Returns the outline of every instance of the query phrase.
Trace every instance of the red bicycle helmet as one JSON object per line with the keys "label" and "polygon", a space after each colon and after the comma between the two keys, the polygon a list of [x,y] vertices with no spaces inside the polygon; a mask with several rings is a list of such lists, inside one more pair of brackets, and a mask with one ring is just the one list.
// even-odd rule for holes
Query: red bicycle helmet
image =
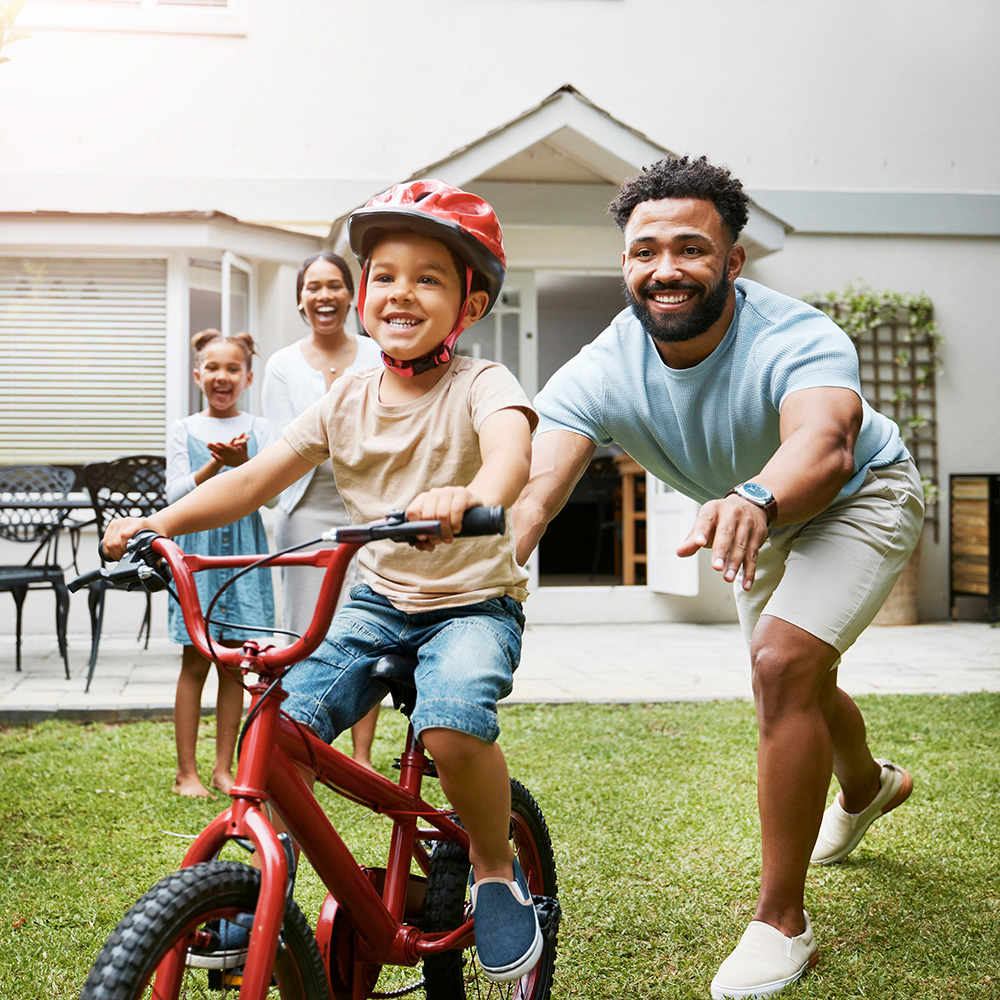
{"label": "red bicycle helmet", "polygon": [[369,201],[364,207],[351,214],[347,224],[350,247],[363,268],[358,297],[358,309],[363,321],[368,262],[371,249],[384,234],[404,230],[438,240],[450,247],[466,264],[466,290],[454,328],[440,347],[430,354],[411,361],[400,361],[383,354],[383,362],[401,375],[411,376],[450,361],[474,275],[481,275],[489,297],[485,315],[494,305],[502,287],[506,270],[506,260],[500,224],[492,207],[484,199],[435,179],[423,179],[394,186]]}

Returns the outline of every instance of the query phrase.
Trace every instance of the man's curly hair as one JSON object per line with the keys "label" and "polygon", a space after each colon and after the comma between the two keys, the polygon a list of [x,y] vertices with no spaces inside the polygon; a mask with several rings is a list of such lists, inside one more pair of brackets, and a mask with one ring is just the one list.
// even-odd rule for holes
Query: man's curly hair
{"label": "man's curly hair", "polygon": [[642,172],[624,182],[608,210],[618,226],[623,232],[635,207],[644,201],[677,198],[690,198],[707,200],[712,202],[733,239],[737,240],[748,219],[749,200],[739,180],[733,177],[727,168],[713,165],[703,156],[693,160],[686,156],[679,158],[665,158],[643,168]]}

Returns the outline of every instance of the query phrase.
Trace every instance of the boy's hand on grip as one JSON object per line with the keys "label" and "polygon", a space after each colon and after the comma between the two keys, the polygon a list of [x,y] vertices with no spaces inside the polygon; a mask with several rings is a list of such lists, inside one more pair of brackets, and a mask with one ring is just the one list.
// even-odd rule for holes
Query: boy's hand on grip
{"label": "boy's hand on grip", "polygon": [[151,528],[146,518],[127,517],[111,521],[107,528],[101,541],[102,558],[108,561],[119,561],[124,555],[127,542],[142,528]]}
{"label": "boy's hand on grip", "polygon": [[482,502],[465,487],[439,487],[420,494],[407,506],[406,515],[408,520],[436,520],[441,522],[441,536],[418,536],[414,547],[424,551],[432,551],[439,543],[451,543],[455,534],[461,530],[463,514],[470,507],[478,505]]}

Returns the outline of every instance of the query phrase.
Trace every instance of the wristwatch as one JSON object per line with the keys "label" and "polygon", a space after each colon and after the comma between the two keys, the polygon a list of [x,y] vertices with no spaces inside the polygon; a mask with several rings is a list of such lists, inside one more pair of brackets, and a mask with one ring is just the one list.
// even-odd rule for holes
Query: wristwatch
{"label": "wristwatch", "polygon": [[727,495],[736,495],[761,508],[765,513],[768,525],[772,522],[777,513],[777,504],[773,495],[766,487],[754,482],[746,482],[731,489]]}

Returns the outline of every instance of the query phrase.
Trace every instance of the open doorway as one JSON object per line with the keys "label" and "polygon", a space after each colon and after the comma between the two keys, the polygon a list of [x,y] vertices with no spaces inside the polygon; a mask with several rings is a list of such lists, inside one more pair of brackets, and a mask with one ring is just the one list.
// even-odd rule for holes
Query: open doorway
{"label": "open doorway", "polygon": [[[598,447],[590,467],[559,514],[550,524],[538,548],[539,586],[604,586],[622,584],[621,534],[622,482],[615,456],[621,449]],[[537,273],[538,329],[538,385],[542,387],[551,375],[585,345],[597,337],[623,307],[620,274]]]}

